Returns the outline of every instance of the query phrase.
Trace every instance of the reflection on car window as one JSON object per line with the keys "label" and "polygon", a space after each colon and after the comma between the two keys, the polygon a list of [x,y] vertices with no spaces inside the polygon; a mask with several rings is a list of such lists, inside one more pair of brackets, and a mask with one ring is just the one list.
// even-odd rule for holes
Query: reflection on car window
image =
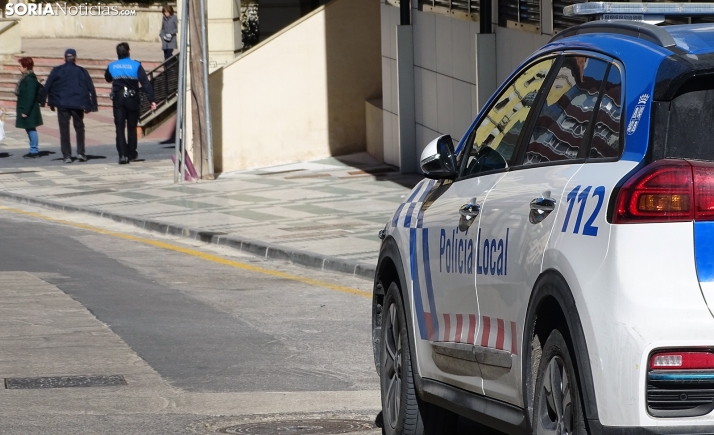
{"label": "reflection on car window", "polygon": [[497,102],[486,115],[474,132],[469,137],[470,141],[467,145],[467,159],[462,168],[462,176],[467,176],[491,170],[505,168],[513,155],[519,135],[537,95],[555,59],[550,58],[537,63],[529,67],[506,88],[497,100]]}
{"label": "reflection on car window", "polygon": [[608,64],[602,61],[582,56],[567,56],[564,61],[547,95],[546,100],[537,118],[526,152],[523,164],[525,165],[564,160],[576,158],[583,144]]}
{"label": "reflection on car window", "polygon": [[590,159],[619,157],[620,153],[620,136],[621,114],[621,74],[619,69],[613,65],[610,69],[593,130],[592,144],[589,155]]}

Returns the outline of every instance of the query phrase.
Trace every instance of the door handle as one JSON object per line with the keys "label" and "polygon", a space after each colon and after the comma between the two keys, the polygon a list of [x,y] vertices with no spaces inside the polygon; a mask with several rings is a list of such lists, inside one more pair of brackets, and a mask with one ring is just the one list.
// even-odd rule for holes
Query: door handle
{"label": "door handle", "polygon": [[459,209],[459,214],[467,219],[471,219],[477,216],[480,212],[481,207],[477,204],[468,203],[464,205]]}
{"label": "door handle", "polygon": [[538,197],[540,198],[533,199],[530,204],[530,209],[533,210],[546,213],[552,212],[555,208],[556,201],[554,199],[546,197]]}

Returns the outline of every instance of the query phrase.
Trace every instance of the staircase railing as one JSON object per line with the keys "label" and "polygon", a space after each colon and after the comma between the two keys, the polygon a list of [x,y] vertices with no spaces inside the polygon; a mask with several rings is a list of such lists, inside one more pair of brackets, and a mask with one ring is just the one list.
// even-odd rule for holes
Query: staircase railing
{"label": "staircase railing", "polygon": [[[179,57],[180,53],[177,54],[166,60],[159,66],[147,73],[149,81],[152,85],[155,97],[158,108],[168,103],[175,97],[178,89]],[[140,119],[144,119],[151,114],[150,103],[145,95],[142,91],[140,94]]]}

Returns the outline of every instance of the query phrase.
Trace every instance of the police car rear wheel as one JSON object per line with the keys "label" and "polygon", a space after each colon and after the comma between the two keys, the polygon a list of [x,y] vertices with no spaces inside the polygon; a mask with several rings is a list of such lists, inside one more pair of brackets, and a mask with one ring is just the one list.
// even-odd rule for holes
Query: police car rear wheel
{"label": "police car rear wheel", "polygon": [[544,344],[539,366],[536,387],[533,428],[535,435],[587,435],[584,420],[577,379],[566,341],[558,330],[553,330]]}
{"label": "police car rear wheel", "polygon": [[380,348],[380,376],[383,416],[383,433],[387,435],[436,435],[453,433],[458,421],[457,415],[440,407],[421,401],[418,397],[415,389],[405,312],[399,288],[396,283],[391,283],[384,298],[382,313],[382,323]]}

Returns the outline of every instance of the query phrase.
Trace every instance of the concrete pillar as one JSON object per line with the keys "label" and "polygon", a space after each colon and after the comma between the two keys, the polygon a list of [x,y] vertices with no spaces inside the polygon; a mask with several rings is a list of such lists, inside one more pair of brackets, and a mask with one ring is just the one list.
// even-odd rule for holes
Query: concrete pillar
{"label": "concrete pillar", "polygon": [[240,0],[212,0],[206,2],[208,5],[208,19],[207,23],[208,31],[209,63],[209,70],[212,71],[228,63],[234,59],[243,46],[240,18],[241,11]]}
{"label": "concrete pillar", "polygon": [[401,173],[419,173],[419,157],[417,153],[415,115],[414,47],[413,42],[413,27],[409,25],[400,25],[396,27],[397,37],[397,71],[398,85],[397,94],[398,104],[399,164]]}
{"label": "concrete pillar", "polygon": [[[209,64],[209,72],[227,64],[234,59],[243,46],[240,19],[240,0],[207,0],[206,3],[208,9],[207,14],[208,18],[207,22],[208,34]],[[180,20],[184,17],[180,7],[182,2],[178,1],[177,14]]]}
{"label": "concrete pillar", "polygon": [[495,91],[497,87],[496,60],[496,33],[489,33],[487,34],[475,34],[476,60],[475,70],[476,72],[476,102],[478,110],[481,110],[485,104]]}

